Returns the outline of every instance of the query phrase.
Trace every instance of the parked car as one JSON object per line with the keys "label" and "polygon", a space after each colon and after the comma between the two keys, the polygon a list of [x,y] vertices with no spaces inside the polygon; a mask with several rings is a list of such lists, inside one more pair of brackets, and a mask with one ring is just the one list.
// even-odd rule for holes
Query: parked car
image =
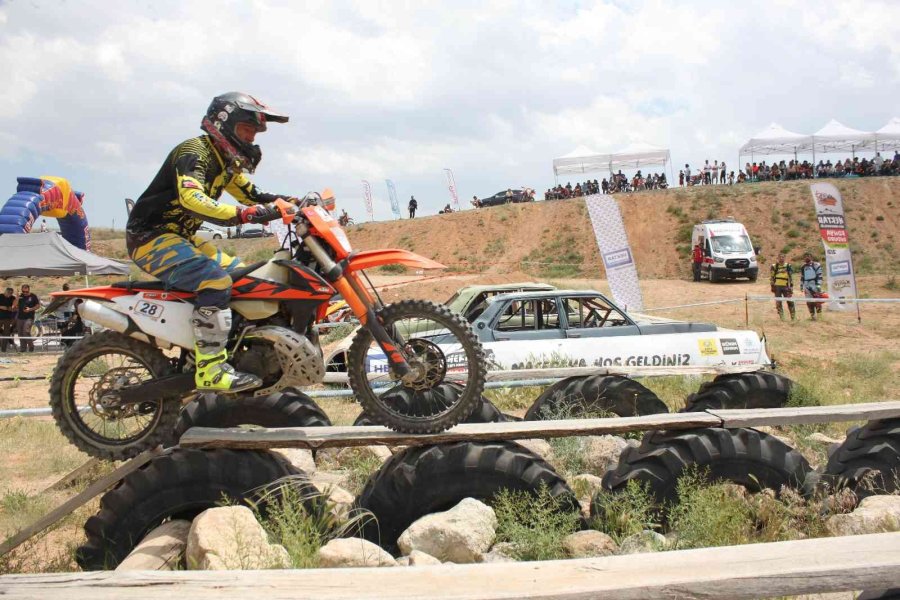
{"label": "parked car", "polygon": [[700,244],[703,254],[703,260],[700,266],[700,279],[707,279],[712,283],[726,279],[747,278],[752,282],[757,281],[759,270],[757,259],[758,250],[754,247],[744,225],[729,219],[706,220],[694,226],[692,232],[692,245]]}
{"label": "parked car", "polygon": [[[546,283],[521,282],[517,283],[465,286],[452,295],[444,304],[454,312],[464,317],[470,322],[474,321],[485,309],[492,298],[498,295],[514,292],[533,291],[553,291],[555,287]],[[325,359],[326,370],[331,371],[342,372],[346,370],[347,353],[355,333],[351,333],[335,347],[328,352]],[[414,322],[407,321],[403,323],[407,327],[414,326]]]}
{"label": "parked car", "polygon": [[[711,323],[678,321],[625,312],[600,292],[579,290],[553,290],[502,294],[491,298],[484,310],[472,323],[493,369],[523,369],[563,367],[663,367],[771,365],[763,340],[754,331],[722,329]],[[387,364],[385,357],[376,350],[369,355],[369,371],[383,371]],[[453,370],[454,354],[448,348],[447,369]],[[441,346],[441,333],[436,331],[429,341]]]}
{"label": "parked car", "polygon": [[533,196],[528,195],[531,190],[523,189],[511,189],[512,195],[510,201],[507,197],[507,189],[485,198],[481,199],[481,205],[484,207],[496,206],[506,204],[509,202],[516,203],[533,201]]}
{"label": "parked car", "polygon": [[201,239],[205,241],[223,239],[225,236],[222,231],[214,229],[208,226],[202,225],[198,230],[195,235]]}
{"label": "parked car", "polygon": [[239,238],[253,238],[272,237],[274,234],[266,228],[262,226],[250,226],[244,225],[241,229],[239,233],[236,232],[234,237]]}

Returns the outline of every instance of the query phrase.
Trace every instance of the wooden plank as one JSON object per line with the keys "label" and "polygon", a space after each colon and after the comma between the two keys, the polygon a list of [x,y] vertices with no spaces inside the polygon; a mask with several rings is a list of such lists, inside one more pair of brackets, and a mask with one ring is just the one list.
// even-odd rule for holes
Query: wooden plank
{"label": "wooden plank", "polygon": [[729,428],[833,422],[852,421],[865,421],[877,419],[900,417],[900,401],[885,401],[878,402],[825,406],[767,409],[737,409],[724,410],[710,409],[705,411],[722,419],[723,427]]}
{"label": "wooden plank", "polygon": [[89,486],[84,490],[19,532],[5,540],[0,546],[0,556],[4,555],[39,533],[51,526],[115,484],[127,475],[139,468],[150,460],[169,451],[160,447],[145,452],[125,463]]}
{"label": "wooden plank", "polygon": [[[595,375],[618,375],[630,377],[677,376],[755,372],[765,369],[765,365],[758,364],[754,365],[720,366],[646,367],[641,366],[627,367],[577,367],[487,371],[486,381],[503,381],[558,378]],[[322,382],[335,384],[348,383],[347,373],[328,372]],[[464,380],[466,373],[447,373],[446,378],[452,380]],[[367,377],[371,380],[386,380],[384,373],[370,373]]]}
{"label": "wooden plank", "polygon": [[179,443],[182,447],[260,449],[283,448],[289,447],[315,449],[323,448],[374,445],[428,445],[460,441],[486,441],[561,437],[577,435],[598,435],[656,429],[689,429],[721,426],[721,419],[702,412],[648,415],[637,417],[461,424],[447,431],[433,434],[409,434],[396,432],[380,426],[297,427],[293,428],[251,429],[230,428],[226,429],[194,427],[184,432]]}
{"label": "wooden plank", "polygon": [[60,490],[66,488],[79,479],[90,473],[101,461],[96,458],[91,458],[83,464],[72,471],[50,486],[45,489],[43,493]]}
{"label": "wooden plank", "polygon": [[63,597],[67,600],[152,600],[179,597],[195,600],[220,600],[264,597],[268,600],[371,600],[388,598],[400,600],[467,600],[474,599],[585,600],[597,598],[738,599],[886,588],[900,584],[900,533],[879,534],[573,560],[422,567],[243,571],[149,571],[14,575],[0,576],[0,596],[20,600],[42,597]]}

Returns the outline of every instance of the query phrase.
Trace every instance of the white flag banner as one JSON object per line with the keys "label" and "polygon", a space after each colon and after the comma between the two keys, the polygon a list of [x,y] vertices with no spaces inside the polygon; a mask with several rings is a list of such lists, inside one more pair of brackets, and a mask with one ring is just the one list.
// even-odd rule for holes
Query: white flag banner
{"label": "white flag banner", "polygon": [[392,180],[387,179],[385,180],[388,191],[392,212],[395,219],[399,219],[401,216],[400,208],[395,186]]}
{"label": "white flag banner", "polygon": [[370,183],[366,180],[362,180],[364,187],[364,196],[367,213],[370,221],[374,221],[374,215],[372,195],[371,187]]}
{"label": "white flag banner", "polygon": [[447,168],[448,169],[443,169],[446,171],[448,179],[448,187],[450,194],[454,210],[458,212],[460,209],[455,180],[453,173],[451,169]]}
{"label": "white flag banner", "polygon": [[[855,278],[841,194],[832,183],[815,183],[810,186],[814,202],[820,233],[825,251],[828,293],[830,299],[849,298],[856,298],[857,294]],[[842,302],[830,302],[829,307],[835,310],[851,310],[852,304]]]}
{"label": "white flag banner", "polygon": [[612,196],[599,194],[587,196],[585,200],[607,276],[608,283],[615,301],[628,311],[640,311],[643,306],[638,275],[618,205]]}

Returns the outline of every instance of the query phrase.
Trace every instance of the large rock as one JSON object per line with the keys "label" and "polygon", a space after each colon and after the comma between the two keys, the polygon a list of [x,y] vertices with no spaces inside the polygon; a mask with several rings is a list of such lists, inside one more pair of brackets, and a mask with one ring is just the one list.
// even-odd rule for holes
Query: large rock
{"label": "large rock", "polygon": [[487,563],[505,563],[516,562],[515,555],[515,545],[508,542],[500,542],[492,546],[489,552],[482,554],[480,562]]}
{"label": "large rock", "polygon": [[549,462],[552,460],[553,451],[550,443],[543,439],[524,439],[520,440],[515,440],[516,443],[528,449],[536,455]]}
{"label": "large rock", "polygon": [[283,448],[271,450],[277,454],[284,458],[294,466],[309,475],[316,471],[317,467],[311,450],[296,448]]}
{"label": "large rock", "polygon": [[854,535],[896,531],[900,531],[900,496],[892,495],[878,495],[864,498],[852,513],[833,515],[826,520],[826,528],[833,536]]}
{"label": "large rock", "polygon": [[330,541],[319,549],[318,554],[319,566],[324,568],[343,567],[367,567],[398,566],[398,564],[390,554],[372,542],[358,538],[338,538]]}
{"label": "large rock", "polygon": [[208,509],[194,519],[189,532],[186,549],[187,568],[207,570],[231,570],[289,568],[291,564],[290,558],[284,547],[269,542],[265,531],[248,508],[243,506],[230,506]]}
{"label": "large rock", "polygon": [[634,534],[625,538],[621,543],[619,547],[619,554],[631,554],[653,552],[664,550],[668,547],[669,542],[665,536],[659,533],[649,530],[645,530],[637,534]]}
{"label": "large rock", "polygon": [[429,566],[442,564],[440,560],[424,552],[413,550],[408,557],[408,566]]}
{"label": "large rock", "polygon": [[585,530],[576,532],[565,537],[561,543],[567,555],[573,558],[584,558],[604,556],[613,554],[617,551],[617,546],[614,540],[608,535],[602,532],[595,530]]}
{"label": "large rock", "polygon": [[602,491],[602,478],[592,474],[585,473],[577,475],[571,479],[571,487],[576,494],[583,513],[588,517],[590,514],[590,506],[593,498],[598,492]]}
{"label": "large rock", "polygon": [[583,441],[583,459],[585,464],[594,472],[601,475],[610,470],[614,469],[618,463],[619,457],[628,444],[625,439],[617,436],[607,435],[601,436],[590,436]]}
{"label": "large rock", "polygon": [[494,540],[497,524],[496,516],[492,508],[481,502],[467,497],[450,510],[424,516],[416,521],[402,533],[398,540],[398,545],[404,555],[411,554],[415,549],[424,552],[444,562],[465,563],[479,562],[482,554],[490,548]]}
{"label": "large rock", "polygon": [[137,570],[178,570],[181,566],[192,522],[185,520],[172,520],[152,530],[118,566],[116,571]]}

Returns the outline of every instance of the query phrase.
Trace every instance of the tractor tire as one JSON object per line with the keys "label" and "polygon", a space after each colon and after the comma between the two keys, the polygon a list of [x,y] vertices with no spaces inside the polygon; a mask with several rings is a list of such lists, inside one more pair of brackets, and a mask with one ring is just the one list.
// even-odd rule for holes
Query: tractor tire
{"label": "tractor tire", "polygon": [[224,428],[245,425],[255,425],[263,427],[297,427],[330,426],[331,422],[328,417],[310,397],[294,388],[287,388],[282,391],[259,397],[245,396],[228,396],[213,394],[203,394],[186,405],[182,411],[176,424],[174,438],[177,442],[186,430],[193,426]]}
{"label": "tractor tire", "polygon": [[393,551],[399,535],[415,521],[425,515],[450,509],[466,497],[488,501],[503,489],[526,491],[536,494],[543,484],[555,498],[559,498],[565,510],[580,511],[578,501],[564,479],[544,460],[524,447],[512,442],[457,442],[431,446],[411,447],[394,455],[370,478],[356,501],[357,507],[371,512],[378,521],[368,521],[362,532],[362,537]]}
{"label": "tractor tire", "polygon": [[833,488],[848,487],[860,498],[877,494],[892,494],[900,489],[900,419],[872,420],[863,426],[850,430],[846,439],[830,456],[821,480]]}
{"label": "tractor tire", "polygon": [[260,487],[287,476],[303,473],[275,454],[263,451],[216,449],[211,450],[175,449],[168,454],[155,458],[127,476],[101,498],[100,511],[85,522],[86,542],[76,550],[76,561],[84,571],[114,569],[152,529],[169,519],[183,518],[190,519],[206,509],[218,506],[226,499],[243,504]]}
{"label": "tractor tire", "polygon": [[787,405],[793,384],[790,379],[782,375],[768,371],[756,371],[758,372],[719,375],[713,381],[703,383],[697,392],[688,396],[684,412],[698,412],[710,409],[740,409],[779,408]]}
{"label": "tractor tire", "polygon": [[556,383],[545,390],[526,413],[525,420],[541,420],[553,418],[584,418],[592,415],[609,413],[622,417],[666,413],[669,409],[654,393],[633,379],[616,375],[572,376]]}
{"label": "tractor tire", "polygon": [[[478,423],[501,422],[514,421],[516,418],[503,413],[498,409],[486,398],[482,396],[480,404],[462,423]],[[377,425],[378,423],[373,420],[363,411],[354,421],[353,426],[358,426]],[[445,383],[438,386],[443,388],[445,393],[452,389],[456,389],[453,383]]]}
{"label": "tractor tire", "polygon": [[699,474],[711,481],[725,481],[741,485],[754,492],[769,487],[778,493],[783,485],[807,492],[808,478],[813,469],[801,454],[770,435],[751,429],[702,428],[694,430],[665,432],[659,431],[646,434],[639,447],[628,446],[621,455],[617,467],[603,476],[602,484],[604,489],[613,492],[622,490],[631,479],[643,483],[660,506],[671,505],[677,502],[677,482],[688,467],[696,466]]}

